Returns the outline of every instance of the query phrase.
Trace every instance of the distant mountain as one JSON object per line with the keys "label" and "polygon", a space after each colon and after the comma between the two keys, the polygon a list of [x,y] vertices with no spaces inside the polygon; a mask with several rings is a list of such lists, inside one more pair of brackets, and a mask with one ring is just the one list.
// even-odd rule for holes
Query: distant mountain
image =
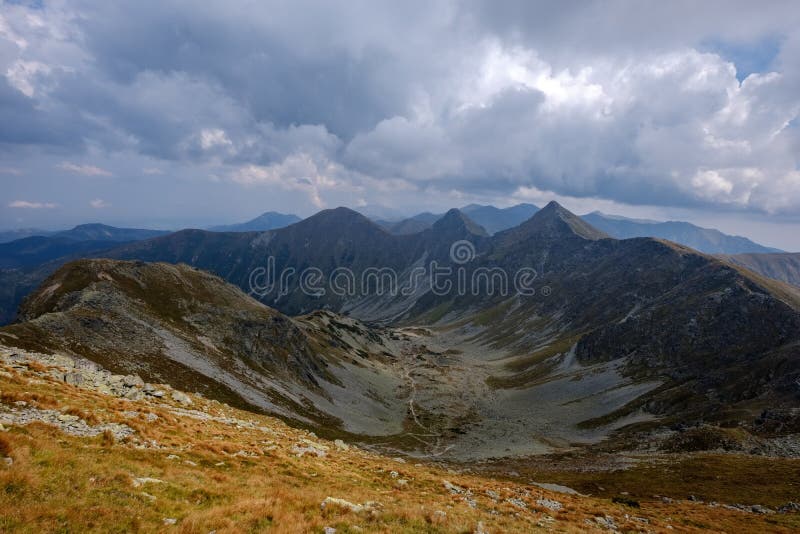
{"label": "distant mountain", "polygon": [[77,226],[70,230],[56,232],[49,236],[32,236],[5,243],[0,244],[0,268],[7,269],[25,267],[35,267],[60,257],[70,257],[90,255],[97,251],[110,248],[120,243],[136,241],[166,235],[168,231],[122,228],[118,228],[100,224],[85,224]]}
{"label": "distant mountain", "polygon": [[517,226],[531,217],[540,209],[536,205],[522,203],[508,208],[498,208],[488,205],[480,205],[472,204],[460,209],[477,223],[484,227],[490,235]]}
{"label": "distant mountain", "polygon": [[301,218],[292,214],[285,214],[269,211],[249,221],[240,224],[222,225],[209,228],[210,231],[221,232],[237,232],[264,231],[276,229],[285,227],[300,221]]}
{"label": "distant mountain", "polygon": [[766,253],[762,254],[752,254],[718,255],[722,258],[735,264],[740,265],[765,276],[791,284],[800,287],[800,253]]}
{"label": "distant mountain", "polygon": [[699,227],[690,223],[677,221],[661,222],[626,218],[619,216],[608,215],[598,212],[594,212],[581,217],[587,222],[599,229],[618,239],[624,239],[636,237],[652,237],[666,239],[695,249],[708,254],[731,254],[781,252],[780,250],[760,245],[744,237],[727,235],[717,230]]}
{"label": "distant mountain", "polygon": [[378,220],[374,222],[387,229],[390,232],[396,235],[405,235],[418,233],[433,226],[433,224],[443,216],[443,214],[435,214],[428,212],[424,212],[398,222]]}
{"label": "distant mountain", "polygon": [[[485,229],[489,235],[517,226],[530,218],[539,208],[531,204],[520,204],[507,208],[497,208],[493,206],[486,206],[472,204],[459,209],[473,221]],[[398,235],[404,235],[418,233],[433,226],[436,221],[444,215],[425,212],[400,221],[375,221],[392,233]]]}
{"label": "distant mountain", "polygon": [[97,223],[79,225],[70,230],[53,233],[53,237],[64,238],[77,241],[96,241],[121,242],[136,241],[169,234],[169,231],[160,230],[125,228],[120,228]]}
{"label": "distant mountain", "polygon": [[112,248],[116,243],[103,240],[90,240],[80,241],[64,237],[53,236],[49,237],[33,236],[6,243],[0,244],[0,269],[8,269],[30,267],[35,267],[60,257],[78,255],[90,255],[98,251]]}
{"label": "distant mountain", "polygon": [[0,244],[33,236],[46,236],[54,234],[56,232],[33,228],[26,228],[24,229],[19,229],[0,231]]}
{"label": "distant mountain", "polygon": [[96,241],[119,242],[134,241],[168,234],[168,231],[144,229],[120,228],[97,223],[77,225],[70,230],[56,231],[49,231],[37,229],[20,229],[0,232],[0,244],[36,236],[37,237],[56,237],[76,241]]}
{"label": "distant mountain", "polygon": [[0,324],[5,324],[14,318],[17,307],[23,298],[41,282],[61,265],[68,261],[84,257],[95,257],[124,243],[165,235],[170,232],[154,230],[118,228],[100,224],[83,224],[69,230],[52,233],[48,236],[32,236],[0,244]]}
{"label": "distant mountain", "polygon": [[364,205],[353,209],[355,211],[372,220],[378,221],[378,220],[382,221],[397,222],[405,218],[402,212],[393,208],[381,205]]}

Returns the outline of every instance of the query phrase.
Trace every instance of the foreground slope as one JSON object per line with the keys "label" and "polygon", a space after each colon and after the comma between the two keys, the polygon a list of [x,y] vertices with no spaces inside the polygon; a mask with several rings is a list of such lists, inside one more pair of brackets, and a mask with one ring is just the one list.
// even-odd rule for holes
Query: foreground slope
{"label": "foreground slope", "polygon": [[[589,497],[564,493],[568,488],[546,489],[516,473],[495,478],[466,469],[380,456],[340,441],[330,442],[276,420],[128,376],[122,390],[161,391],[162,395],[144,394],[136,401],[108,392],[107,383],[115,387],[122,379],[77,359],[0,348],[0,527],[4,532],[115,531],[208,533],[269,532],[485,532],[598,532],[616,530],[631,532],[716,531],[791,532],[800,527],[800,517],[777,486],[754,476],[748,483],[758,501],[730,501],[731,491],[681,488],[661,495],[631,493]],[[788,486],[798,483],[796,464],[775,462],[761,467]],[[709,456],[700,465],[700,474],[713,482],[716,473],[701,466],[721,461],[719,456]],[[710,491],[707,503],[686,494]],[[74,383],[80,378],[80,387],[63,382],[68,377]],[[677,458],[662,458],[673,466]],[[646,471],[653,480],[653,467]]]}

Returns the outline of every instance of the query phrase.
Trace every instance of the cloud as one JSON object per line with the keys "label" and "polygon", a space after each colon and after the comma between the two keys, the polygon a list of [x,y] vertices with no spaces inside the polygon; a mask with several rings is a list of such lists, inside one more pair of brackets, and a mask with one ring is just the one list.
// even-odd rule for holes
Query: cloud
{"label": "cloud", "polygon": [[9,175],[20,176],[24,174],[24,172],[20,169],[12,167],[0,167],[0,174],[5,174]]}
{"label": "cloud", "polygon": [[155,7],[130,0],[113,3],[88,0],[78,3],[56,2],[41,10],[13,3],[3,8],[0,33],[0,125],[0,148],[15,161],[47,155],[67,160],[60,169],[90,176],[110,176],[110,170],[71,163],[97,155],[120,175],[120,182],[161,174],[224,177],[181,195],[187,211],[218,191],[208,184],[273,185],[319,207],[342,189],[371,204],[392,191],[415,191],[402,201],[419,202],[424,191],[440,191],[439,201],[472,197],[511,199],[519,190],[620,203],[794,215],[800,210],[797,176],[800,160],[800,11],[793,2],[776,2],[767,10],[749,2],[608,2],[554,3],[529,0],[404,3],[398,4],[302,1],[285,10],[270,4],[195,5],[166,0]]}
{"label": "cloud", "polygon": [[8,207],[12,208],[27,209],[53,209],[57,207],[57,204],[53,203],[45,202],[35,202],[20,200],[16,200],[9,203]]}
{"label": "cloud", "polygon": [[111,204],[102,199],[94,199],[89,202],[90,206],[95,209],[99,209],[111,207]]}
{"label": "cloud", "polygon": [[346,172],[341,166],[329,161],[315,161],[309,154],[292,154],[279,163],[267,166],[247,165],[237,169],[231,173],[230,177],[234,182],[248,186],[259,185],[267,185],[279,187],[288,190],[302,191],[307,194],[309,199],[316,207],[321,208],[325,206],[321,192],[327,189],[345,189],[349,184],[342,178]]}
{"label": "cloud", "polygon": [[218,146],[226,146],[231,147],[233,144],[226,134],[224,130],[220,129],[203,129],[200,133],[200,145],[204,150],[208,150]]}
{"label": "cloud", "polygon": [[63,162],[57,166],[63,170],[73,173],[88,176],[104,176],[109,177],[114,175],[110,171],[91,165],[81,165],[68,162]]}

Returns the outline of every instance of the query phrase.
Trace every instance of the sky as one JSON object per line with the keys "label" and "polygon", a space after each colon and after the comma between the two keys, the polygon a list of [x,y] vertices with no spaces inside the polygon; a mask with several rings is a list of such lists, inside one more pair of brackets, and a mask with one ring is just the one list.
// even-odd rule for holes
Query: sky
{"label": "sky", "polygon": [[119,225],[172,228],[243,221],[269,210],[306,215],[338,205],[408,214],[479,203],[502,206],[555,199],[579,214],[594,210],[636,217],[687,220],[788,250],[800,250],[800,7],[795,1],[570,1],[335,1],[43,0],[0,3],[0,228],[33,227],[56,228],[96,221]]}

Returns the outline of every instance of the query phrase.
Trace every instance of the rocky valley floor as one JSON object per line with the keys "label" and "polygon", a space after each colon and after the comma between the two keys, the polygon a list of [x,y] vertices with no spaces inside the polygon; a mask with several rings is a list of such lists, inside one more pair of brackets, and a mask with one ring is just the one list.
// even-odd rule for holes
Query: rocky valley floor
{"label": "rocky valley floor", "polygon": [[[270,417],[246,412],[162,385],[146,384],[137,377],[113,375],[85,361],[2,348],[0,352],[0,457],[0,530],[18,532],[165,531],[188,532],[430,532],[627,531],[631,532],[710,531],[790,532],[800,528],[797,506],[788,502],[800,485],[798,461],[722,454],[660,455],[645,459],[563,457],[559,460],[543,456],[507,463],[447,463],[440,460],[384,455],[339,440],[331,442]],[[730,473],[751,477],[748,493],[737,487]],[[583,495],[553,482],[571,481]],[[422,370],[407,369],[411,377]]]}

